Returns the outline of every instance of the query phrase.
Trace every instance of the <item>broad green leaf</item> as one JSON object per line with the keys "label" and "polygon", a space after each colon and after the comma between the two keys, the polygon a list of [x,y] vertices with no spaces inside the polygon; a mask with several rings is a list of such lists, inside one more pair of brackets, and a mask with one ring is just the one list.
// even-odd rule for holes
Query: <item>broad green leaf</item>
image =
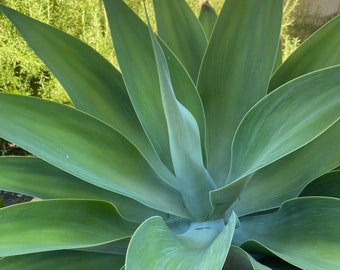
{"label": "broad green leaf", "polygon": [[121,255],[126,255],[127,249],[130,239],[131,238],[125,238],[120,240],[116,241],[109,242],[101,245],[99,245],[83,248],[79,248],[75,249],[75,250],[87,252],[102,253],[106,254]]}
{"label": "broad green leaf", "polygon": [[161,45],[167,61],[171,79],[172,78],[176,78],[171,81],[175,95],[179,102],[187,108],[194,117],[198,125],[200,132],[202,151],[204,162],[206,162],[205,143],[205,132],[206,134],[205,118],[203,106],[201,99],[194,83],[191,79],[189,75],[183,66],[173,54],[166,44],[159,39],[160,45]]}
{"label": "broad green leaf", "polygon": [[213,29],[217,19],[217,15],[215,11],[208,1],[206,1],[202,4],[199,16],[199,20],[202,25],[203,28],[207,39],[208,41],[210,39]]}
{"label": "broad green leaf", "polygon": [[203,270],[210,269],[221,269],[227,256],[236,223],[236,215],[233,213],[226,225],[220,220],[208,222],[194,222],[188,231],[180,235],[175,235],[166,225],[160,217],[153,217],[145,221],[136,231],[132,238],[128,249],[125,269],[141,269],[139,270],[168,269],[178,270],[187,269]]}
{"label": "broad green leaf", "polygon": [[249,254],[253,254],[254,257],[257,257],[258,262],[270,268],[270,269],[279,270],[301,270],[301,268],[294,266],[286,261],[278,257],[267,249],[263,245],[258,242],[253,240],[250,240],[241,245],[242,249],[248,253]]}
{"label": "broad green leaf", "polygon": [[40,158],[65,171],[81,179],[105,189],[109,190],[134,199],[148,206],[165,212],[183,216],[188,216],[183,206],[180,193],[162,180],[150,166],[137,149],[124,137],[115,130],[94,118],[75,109],[48,101],[35,98],[0,93],[0,136],[21,146]]}
{"label": "broad green leaf", "polygon": [[169,142],[165,116],[163,111],[158,80],[157,68],[154,57],[151,41],[149,37],[148,29],[144,22],[121,0],[104,0],[104,2],[115,50],[119,64],[128,93],[138,117],[143,127],[153,146],[163,162],[171,171],[172,169]]}
{"label": "broad green leaf", "polygon": [[[318,177],[339,165],[340,159],[340,141],[337,139],[340,138],[340,121],[338,121],[318,137],[306,145],[290,154],[263,168],[256,172],[247,185],[241,194],[234,211],[240,216],[269,209],[278,207],[286,200],[296,197],[306,185]],[[254,200],[254,198],[261,198],[261,200]]]}
{"label": "broad green leaf", "polygon": [[259,259],[260,263],[268,267],[270,268],[268,269],[281,270],[301,270],[301,268],[296,267],[279,258],[276,256],[264,256],[266,257]]}
{"label": "broad green leaf", "polygon": [[210,201],[213,208],[211,215],[211,217],[222,218],[226,215],[230,214],[230,213],[234,208],[235,203],[239,200],[240,195],[247,185],[252,175],[244,177],[225,186],[219,189],[214,190],[210,192]]}
{"label": "broad green leaf", "polygon": [[112,204],[102,201],[80,200],[46,200],[20,204],[0,209],[0,215],[1,219],[0,228],[0,232],[7,232],[0,234],[0,256],[8,256],[45,251],[57,250],[95,246],[116,240],[131,237],[138,224],[129,222],[120,216]]}
{"label": "broad green leaf", "polygon": [[327,67],[340,64],[340,34],[336,34],[340,32],[340,16],[337,16],[326,24],[316,32],[308,39],[295,51],[289,57],[275,73],[270,82],[269,91],[273,90],[285,83],[297,77],[310,72]]}
{"label": "broad green leaf", "polygon": [[231,168],[228,181],[233,181],[251,173],[279,159],[310,142],[326,130],[340,118],[340,97],[339,93],[340,89],[340,66],[325,69],[302,76],[284,85],[264,98],[251,109],[242,121],[237,131],[233,142],[232,159]]}
{"label": "broad green leaf", "polygon": [[207,40],[201,25],[193,12],[184,0],[171,1],[157,0],[153,0],[155,11],[157,26],[158,36],[165,42],[178,58],[184,66],[190,75],[193,81],[196,82],[201,62],[207,46]]}
{"label": "broad green leaf", "polygon": [[222,270],[233,270],[237,269],[248,270],[271,270],[267,266],[263,265],[255,260],[255,259],[242,249],[236,246],[231,245],[230,250],[229,250],[225,265]]}
{"label": "broad green leaf", "polygon": [[282,63],[282,55],[283,51],[282,44],[281,40],[279,40],[279,44],[276,56],[273,72],[274,72],[279,68]]}
{"label": "broad green leaf", "polygon": [[196,121],[192,114],[177,100],[173,90],[169,69],[162,49],[149,26],[150,34],[155,55],[160,85],[161,97],[167,123],[170,143],[170,149],[175,175],[179,182],[176,186],[179,187],[183,196],[183,201],[194,218],[199,220],[207,217],[211,210],[211,206],[209,202],[209,190],[214,189],[214,183],[204,166],[199,129]]}
{"label": "broad green leaf", "polygon": [[340,226],[340,199],[321,197],[307,197],[290,200],[284,203],[278,211],[271,214],[247,216],[240,219],[241,225],[235,232],[234,242],[240,244],[252,239],[262,244],[270,251],[279,257],[292,264],[303,269],[315,270],[328,269],[338,269],[340,265],[340,260],[338,255],[340,252],[340,236],[339,232]]}
{"label": "broad green leaf", "polygon": [[145,206],[127,197],[109,191],[90,184],[47,163],[41,159],[30,157],[0,157],[0,190],[4,190],[29,195],[43,199],[73,198],[78,199],[89,199],[104,200],[113,203],[123,217],[130,220],[141,222],[151,216],[160,215],[165,219],[168,217],[165,214],[156,210]]}
{"label": "broad green leaf", "polygon": [[43,252],[31,254],[20,255],[7,257],[0,259],[0,269],[15,270],[21,269],[30,270],[61,270],[59,269],[68,270],[91,270],[95,269],[106,270],[119,270],[124,263],[125,257],[121,255],[103,254],[102,253],[86,252],[67,250],[60,251]]}
{"label": "broad green leaf", "polygon": [[[340,198],[340,170],[336,170],[325,174],[312,182],[303,189],[303,191],[298,195],[302,197],[307,196],[324,196],[331,197]],[[339,157],[340,155],[338,155],[338,159]]]}
{"label": "broad green leaf", "polygon": [[0,11],[4,12],[16,27],[35,52],[44,62],[61,83],[67,92],[76,108],[84,111],[94,116],[107,123],[116,129],[135,144],[146,157],[154,166],[158,172],[166,176],[170,174],[162,163],[152,147],[141,126],[132,105],[126,90],[121,74],[105,59],[100,54],[84,43],[73,37],[61,31],[42,23],[4,6],[0,6]]}
{"label": "broad green leaf", "polygon": [[[157,69],[152,46],[147,27],[143,21],[136,15],[120,0],[105,1],[105,4],[116,52],[125,83],[134,107],[141,122],[153,146],[166,166],[171,170],[173,170],[171,159],[168,134],[165,117],[161,100]],[[174,90],[178,99],[195,117],[199,125],[202,138],[204,140],[205,122],[201,102],[195,88],[191,84],[189,76],[170,50],[166,49],[166,57],[171,60],[168,61],[169,69],[172,76],[176,77],[175,87]],[[185,82],[181,87],[180,81],[183,77]],[[163,44],[163,49],[167,46]]]}
{"label": "broad green leaf", "polygon": [[200,70],[197,87],[201,95],[206,117],[207,127],[207,167],[213,178],[220,187],[224,185],[228,174],[230,161],[232,140],[235,132],[242,118],[253,105],[266,94],[276,55],[279,38],[282,7],[282,1],[265,0],[261,1],[246,0],[242,1],[236,0],[230,0],[225,2],[215,26]]}

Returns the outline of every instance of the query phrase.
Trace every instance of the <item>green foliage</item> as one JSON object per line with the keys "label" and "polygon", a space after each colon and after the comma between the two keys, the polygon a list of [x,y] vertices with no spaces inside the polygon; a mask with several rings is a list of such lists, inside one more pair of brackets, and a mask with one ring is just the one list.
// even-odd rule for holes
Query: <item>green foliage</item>
{"label": "green foliage", "polygon": [[[37,0],[22,1],[8,0],[0,0],[0,3],[4,4],[68,33],[80,39],[90,45],[112,63],[116,66],[118,66],[112,43],[109,37],[109,28],[107,23],[107,19],[104,15],[104,8],[101,0],[92,1],[88,0],[79,2],[74,0],[56,0],[52,1],[48,0],[37,1]],[[58,81],[54,76],[34,53],[30,49],[21,37],[4,16],[0,16],[0,20],[3,31],[0,32],[0,54],[1,62],[0,91],[41,97],[63,103],[70,103],[70,99]],[[297,48],[300,43],[300,39],[291,35],[296,33],[294,29],[298,29],[299,25],[295,24],[295,18],[301,14],[296,15],[296,8],[298,5],[298,0],[286,0],[285,2],[282,31],[283,48],[283,59],[285,59]],[[210,4],[215,8],[218,14],[224,1],[216,0],[212,0],[202,5],[203,16],[200,17],[203,27],[208,23],[212,29],[216,14],[214,10],[211,17],[208,11]],[[137,0],[126,0],[125,2],[145,21],[143,1]],[[152,1],[146,1],[146,6],[149,14],[151,25],[155,27],[155,18],[152,7]],[[192,8],[197,16],[200,11],[200,1],[196,0],[187,0],[188,5]]]}
{"label": "green foliage", "polygon": [[[117,61],[115,56],[108,26],[107,19],[104,14],[104,7],[101,0],[87,0],[83,1],[69,0],[30,0],[26,1],[6,0],[0,0],[0,3],[11,7],[25,14],[51,25],[76,37],[85,42],[99,52],[112,63],[117,66]],[[0,17],[1,26],[0,37],[0,56],[1,60],[0,91],[4,92],[34,96],[50,99],[62,103],[70,103],[70,99],[58,81],[39,58],[35,55],[15,29],[6,18],[2,15]],[[145,19],[143,1],[137,0],[126,0],[126,3],[141,17]],[[200,7],[199,1],[189,0],[188,4],[198,12]],[[149,13],[153,15],[152,5],[151,1],[147,1],[147,8]],[[220,9],[221,5],[221,1],[215,0],[211,2]],[[154,27],[155,21],[154,16],[151,16],[151,22]]]}
{"label": "green foliage", "polygon": [[142,20],[121,0],[103,0],[119,66],[119,70],[98,52],[78,39],[2,5],[0,9],[10,20],[39,57],[65,88],[74,107],[26,96],[0,93],[0,136],[30,151],[35,157],[0,157],[0,189],[39,197],[44,200],[0,208],[0,230],[7,233],[0,236],[0,268],[15,269],[25,264],[34,269],[91,269],[95,266],[105,269],[266,269],[272,268],[337,269],[340,265],[339,257],[340,201],[337,191],[339,171],[335,170],[340,164],[340,76],[340,59],[339,38],[340,16],[336,17],[319,30],[280,65],[279,43],[283,5],[282,1],[228,0],[217,13],[206,4],[195,15],[184,0],[170,1],[154,0],[157,35],[153,31],[153,21]]}

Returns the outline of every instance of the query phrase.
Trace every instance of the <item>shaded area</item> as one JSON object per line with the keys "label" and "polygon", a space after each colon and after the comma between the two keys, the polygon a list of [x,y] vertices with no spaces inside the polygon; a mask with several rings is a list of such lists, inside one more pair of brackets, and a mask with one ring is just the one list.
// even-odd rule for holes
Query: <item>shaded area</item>
{"label": "shaded area", "polygon": [[[32,197],[24,195],[11,192],[8,192],[0,190],[0,208],[6,206],[29,201],[32,200]],[[0,139],[0,156],[14,156],[12,155],[21,156],[25,156],[30,155],[30,153],[21,148],[16,145],[5,140],[1,138]]]}

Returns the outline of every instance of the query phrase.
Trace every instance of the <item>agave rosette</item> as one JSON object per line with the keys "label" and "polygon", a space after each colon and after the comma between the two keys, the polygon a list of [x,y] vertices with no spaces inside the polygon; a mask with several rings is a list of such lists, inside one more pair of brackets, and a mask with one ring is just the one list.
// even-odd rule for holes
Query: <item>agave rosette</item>
{"label": "agave rosette", "polygon": [[0,209],[0,240],[0,266],[11,270],[25,264],[26,269],[61,269],[72,259],[72,269],[182,269],[268,269],[278,263],[305,269],[336,269],[339,265],[340,204],[339,191],[339,171],[333,170],[340,164],[340,94],[340,36],[335,34],[340,28],[340,16],[329,22],[304,43],[274,72],[274,66],[277,62],[283,1],[228,0],[218,15],[205,3],[198,20],[185,1],[154,0],[157,29],[157,36],[122,0],[104,0],[105,7],[119,64],[119,71],[97,52],[82,42],[71,36],[2,5],[0,9],[13,23],[27,42],[65,88],[73,103],[72,107],[36,98],[0,93],[0,136],[33,153],[36,157],[0,157],[0,189],[33,195],[44,200]]}

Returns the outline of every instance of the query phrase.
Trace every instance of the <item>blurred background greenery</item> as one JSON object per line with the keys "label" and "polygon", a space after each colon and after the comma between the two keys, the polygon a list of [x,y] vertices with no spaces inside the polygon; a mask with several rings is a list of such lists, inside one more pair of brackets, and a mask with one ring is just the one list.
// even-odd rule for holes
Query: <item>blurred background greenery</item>
{"label": "blurred background greenery", "polygon": [[[85,0],[81,1],[73,0],[0,0],[0,3],[4,4],[32,17],[49,24],[82,40],[98,51],[112,63],[117,66],[103,5],[101,0]],[[62,103],[70,103],[69,98],[58,82],[39,59],[35,55],[18,34],[12,24],[1,14],[0,21],[0,91],[4,92],[35,96],[53,100]],[[306,15],[302,12],[306,8],[300,0],[285,0],[281,38],[283,45],[283,59],[287,58],[299,45],[307,37],[329,18],[320,21],[320,16],[315,13],[315,20],[305,19]],[[141,18],[145,19],[143,0],[124,0]],[[204,1],[200,0],[186,0],[197,16]],[[209,0],[210,4],[219,12],[225,0]],[[147,8],[151,18],[151,23],[155,26],[151,0],[146,0]]]}

